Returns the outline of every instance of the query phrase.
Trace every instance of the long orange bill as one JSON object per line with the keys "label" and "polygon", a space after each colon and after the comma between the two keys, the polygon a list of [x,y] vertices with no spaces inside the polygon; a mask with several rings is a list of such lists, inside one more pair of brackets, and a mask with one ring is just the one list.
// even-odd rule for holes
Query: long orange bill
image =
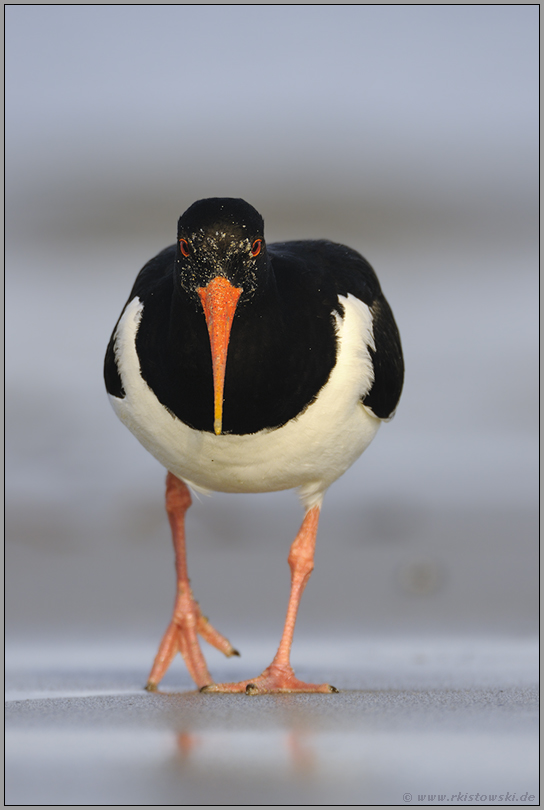
{"label": "long orange bill", "polygon": [[228,347],[233,318],[242,289],[235,287],[225,277],[217,276],[205,287],[196,288],[201,301],[204,312],[210,340],[213,370],[214,392],[214,431],[216,435],[220,435],[222,431],[222,417],[224,384]]}

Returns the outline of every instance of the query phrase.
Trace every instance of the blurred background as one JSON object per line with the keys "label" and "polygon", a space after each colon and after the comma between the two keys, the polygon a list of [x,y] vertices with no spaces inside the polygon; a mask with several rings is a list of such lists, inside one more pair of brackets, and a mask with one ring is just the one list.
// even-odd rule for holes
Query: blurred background
{"label": "blurred background", "polygon": [[[537,580],[538,5],[227,6],[161,5],[11,5],[6,8],[7,348],[7,625],[10,644],[57,657],[62,645],[96,643],[135,644],[142,683],[170,615],[175,587],[172,549],[163,505],[164,471],[115,417],[102,384],[102,362],[109,336],[141,265],[175,239],[177,218],[194,200],[208,196],[243,196],[265,216],[267,241],[322,237],[345,243],[361,251],[376,269],[401,331],[407,368],[405,390],[395,419],[382,427],[373,445],[325,497],[314,573],[304,596],[292,654],[296,666],[298,641],[316,639],[314,664],[319,667],[328,639],[447,634],[524,638],[536,631]],[[279,641],[289,587],[288,549],[303,516],[294,492],[268,495],[198,497],[188,516],[189,568],[195,595],[214,624],[238,646],[266,640],[265,666]],[[170,682],[190,686],[180,663]]]}

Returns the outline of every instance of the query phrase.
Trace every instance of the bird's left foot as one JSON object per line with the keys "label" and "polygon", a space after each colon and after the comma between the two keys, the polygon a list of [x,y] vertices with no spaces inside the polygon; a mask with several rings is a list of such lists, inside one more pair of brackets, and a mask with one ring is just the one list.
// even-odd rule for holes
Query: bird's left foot
{"label": "bird's left foot", "polygon": [[272,664],[256,678],[235,683],[223,683],[206,685],[199,690],[203,693],[244,693],[248,695],[278,693],[336,693],[340,690],[328,684],[313,684],[301,681],[295,676],[294,672],[290,666]]}

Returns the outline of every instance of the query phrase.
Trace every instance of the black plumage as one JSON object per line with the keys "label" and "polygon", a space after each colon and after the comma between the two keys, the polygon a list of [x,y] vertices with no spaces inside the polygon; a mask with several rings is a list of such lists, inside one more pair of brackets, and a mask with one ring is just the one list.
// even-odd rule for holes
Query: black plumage
{"label": "black plumage", "polygon": [[[257,265],[247,253],[222,269],[234,283],[250,281],[239,302],[231,331],[225,382],[223,432],[241,435],[279,427],[297,416],[315,400],[336,362],[335,312],[344,312],[339,296],[353,295],[368,305],[372,314],[375,349],[370,348],[374,371],[374,382],[362,401],[382,420],[394,413],[403,385],[403,359],[398,329],[373,268],[359,253],[348,247],[325,240],[295,241],[265,245],[260,216],[248,234],[249,242],[259,237],[264,241]],[[197,283],[206,283],[212,263],[200,262],[188,283],[184,277],[188,261],[181,257],[179,243],[165,249],[147,263],[138,275],[128,301],[138,295],[144,306],[136,343],[143,377],[163,405],[186,424],[198,430],[213,432],[213,379],[208,337],[199,299],[192,293]],[[227,233],[232,242],[245,237],[237,222],[221,221],[216,214],[197,227],[190,220],[179,231],[198,237],[200,232]],[[114,330],[105,359],[105,379],[108,392],[117,397],[124,395],[113,352]]]}

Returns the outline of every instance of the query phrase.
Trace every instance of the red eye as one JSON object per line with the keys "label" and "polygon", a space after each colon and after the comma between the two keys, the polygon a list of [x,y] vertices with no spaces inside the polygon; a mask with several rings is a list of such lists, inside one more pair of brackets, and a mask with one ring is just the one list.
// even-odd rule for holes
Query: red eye
{"label": "red eye", "polygon": [[190,254],[190,247],[188,241],[184,239],[180,239],[179,242],[181,251],[184,257],[188,257]]}
{"label": "red eye", "polygon": [[262,240],[260,239],[256,239],[258,240],[255,240],[252,246],[251,251],[252,256],[254,257],[258,256],[261,250],[262,244]]}

